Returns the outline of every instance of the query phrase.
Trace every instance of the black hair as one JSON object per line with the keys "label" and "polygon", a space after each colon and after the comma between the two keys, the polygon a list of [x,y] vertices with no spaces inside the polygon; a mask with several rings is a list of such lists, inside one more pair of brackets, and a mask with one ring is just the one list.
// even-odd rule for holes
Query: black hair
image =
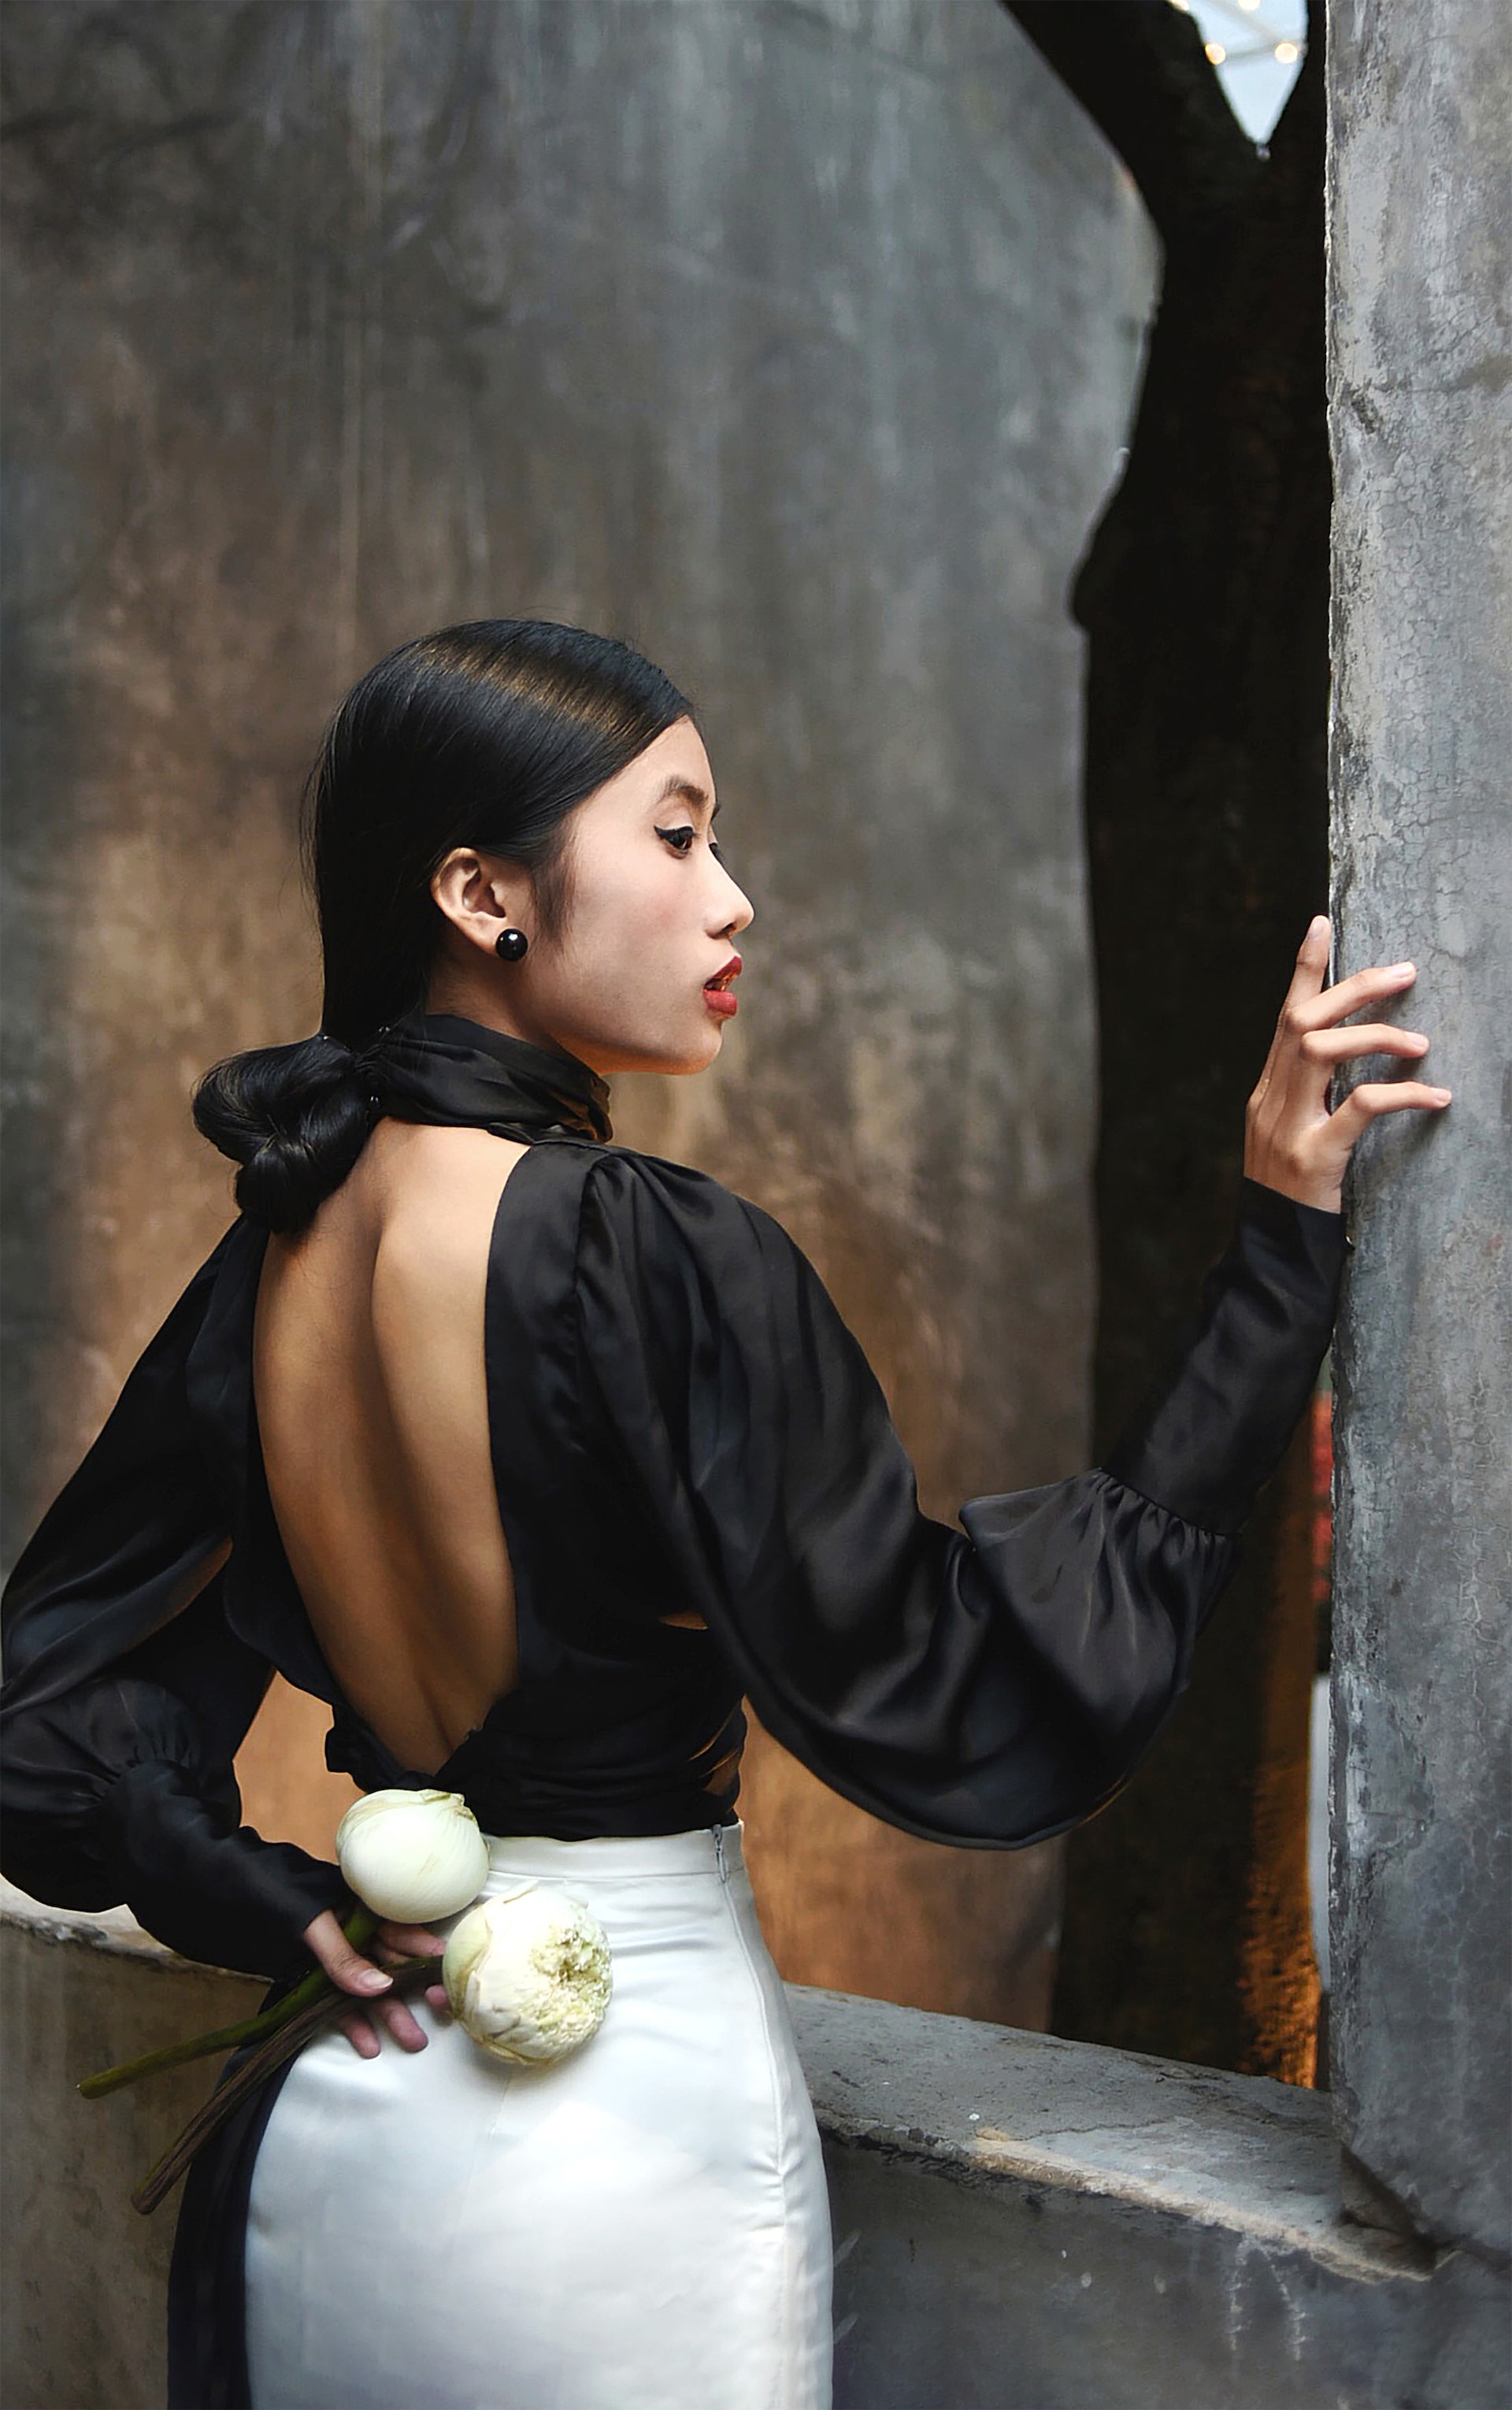
{"label": "black hair", "polygon": [[349,1173],[364,1145],[377,1110],[359,1054],[388,1024],[422,1009],[444,921],[429,884],[446,853],[460,846],[506,856],[531,878],[535,934],[560,936],[570,908],[570,814],[680,718],[697,719],[690,703],[662,672],[622,642],[556,622],[501,619],[454,625],[399,646],[356,682],[331,719],[303,793],[302,850],[317,909],[324,966],[323,1028],[318,1038],[242,1053],[213,1066],[195,1089],[194,1117],[199,1131],[240,1165],[235,1197],[245,1216],[272,1230],[298,1230]]}

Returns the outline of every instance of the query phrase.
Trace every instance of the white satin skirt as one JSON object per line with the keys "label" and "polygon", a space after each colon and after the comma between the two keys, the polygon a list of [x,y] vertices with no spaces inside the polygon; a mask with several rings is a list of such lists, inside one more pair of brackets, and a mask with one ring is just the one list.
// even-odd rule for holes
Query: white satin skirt
{"label": "white satin skirt", "polygon": [[492,2060],[450,2019],[412,2002],[429,2046],[411,2054],[385,2033],[379,2056],[363,2061],[339,2033],[309,2044],[284,2083],[262,2140],[253,2179],[246,2245],[247,2345],[254,2410],[830,2410],[832,2241],[820,2142],[780,1982],[761,1933],[737,1826],[644,1837],[490,1838],[489,1892],[525,1875],[571,1883],[605,1927],[612,1952],[613,1996],[595,2037],[557,2065],[518,2069]]}

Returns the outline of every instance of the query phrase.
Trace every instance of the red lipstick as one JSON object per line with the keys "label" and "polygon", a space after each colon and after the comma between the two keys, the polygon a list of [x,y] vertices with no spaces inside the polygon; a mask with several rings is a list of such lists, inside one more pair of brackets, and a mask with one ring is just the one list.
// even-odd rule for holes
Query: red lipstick
{"label": "red lipstick", "polygon": [[720,969],[704,985],[703,994],[708,1009],[721,1018],[733,1017],[738,1009],[738,1001],[731,990],[731,984],[742,968],[742,958],[735,952]]}

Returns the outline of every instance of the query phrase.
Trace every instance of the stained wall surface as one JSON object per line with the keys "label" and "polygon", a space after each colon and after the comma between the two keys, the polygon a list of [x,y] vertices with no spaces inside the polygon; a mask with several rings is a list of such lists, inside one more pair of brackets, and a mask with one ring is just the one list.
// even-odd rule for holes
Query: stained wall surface
{"label": "stained wall surface", "polygon": [[[191,1081],[221,1053],[315,1025],[315,956],[293,859],[295,801],[322,722],[352,678],[396,641],[458,617],[531,613],[622,634],[662,662],[700,705],[720,785],[727,856],[755,902],[739,1019],[705,1077],[615,1082],[618,1137],[701,1165],[779,1214],[819,1263],[885,1383],[934,1513],[1084,1463],[1090,1299],[1087,1181],[1097,1080],[1075,777],[1080,651],[1064,592],[1122,441],[1154,267],[1143,215],[1098,137],[1001,11],[978,0],[428,5],[428,0],[13,0],[5,17],[9,84],[10,891],[7,1480],[13,1547],[97,1427],[135,1354],[228,1219],[228,1178],[188,1125]],[[1059,1853],[947,1853],[871,1824],[758,1741],[743,1802],[767,1928],[791,1977],[1031,2024],[1044,2012]],[[241,1761],[254,1821],[324,1844],[346,1790],[319,1766],[319,1712],[277,1693]]]}
{"label": "stained wall surface", "polygon": [[1416,24],[1377,0],[1343,0],[1330,14],[1330,416],[1335,463],[1333,855],[1344,970],[1410,957],[1419,972],[1409,999],[1382,1014],[1432,1037],[1423,1077],[1454,1092],[1443,1116],[1395,1115],[1361,1141],[1349,1205],[1357,1247],[1335,1342],[1336,1464],[1332,1859],[1333,2091],[1364,2214],[1403,2221],[1505,2269],[1512,2256],[1512,1301],[1508,1280],[1512,1163],[1512,22],[1500,0],[1447,0]]}

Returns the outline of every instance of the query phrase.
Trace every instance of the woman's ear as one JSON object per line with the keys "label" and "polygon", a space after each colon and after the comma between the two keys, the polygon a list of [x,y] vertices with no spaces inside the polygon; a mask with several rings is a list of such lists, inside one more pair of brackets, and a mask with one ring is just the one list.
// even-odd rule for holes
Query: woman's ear
{"label": "woman's ear", "polygon": [[492,953],[498,933],[506,925],[531,927],[516,916],[521,909],[528,910],[529,882],[524,873],[505,864],[501,857],[484,856],[474,849],[458,848],[448,852],[430,878],[430,892],[439,908],[464,942]]}

